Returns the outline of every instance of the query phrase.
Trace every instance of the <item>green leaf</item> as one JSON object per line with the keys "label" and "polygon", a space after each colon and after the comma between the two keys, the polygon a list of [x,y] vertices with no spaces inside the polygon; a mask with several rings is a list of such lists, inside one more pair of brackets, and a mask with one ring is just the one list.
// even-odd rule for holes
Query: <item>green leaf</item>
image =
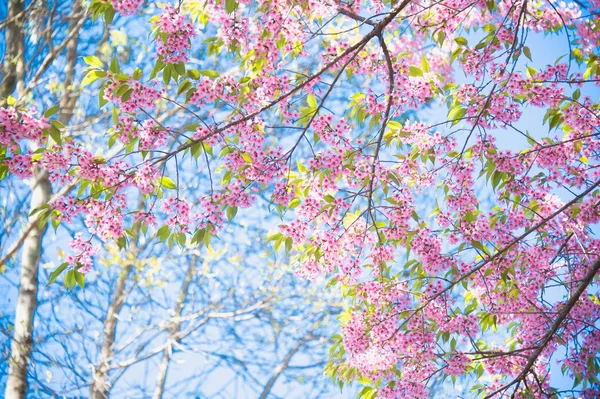
{"label": "green leaf", "polygon": [[206,232],[203,237],[203,241],[205,246],[208,247],[210,246],[211,234],[207,232]]}
{"label": "green leaf", "polygon": [[452,125],[459,123],[462,118],[466,115],[467,109],[462,107],[461,105],[458,105],[453,108],[450,111],[448,115],[448,121],[452,121]]}
{"label": "green leaf", "polygon": [[202,70],[198,71],[198,73],[204,76],[206,76],[210,78],[216,78],[220,76],[219,73],[213,70]]}
{"label": "green leaf", "polygon": [[227,13],[231,14],[232,13],[237,9],[238,5],[238,3],[234,0],[226,0],[226,9]]}
{"label": "green leaf", "polygon": [[244,152],[242,153],[241,154],[242,158],[248,163],[252,163],[253,160],[252,157],[248,154]]}
{"label": "green leaf", "polygon": [[532,60],[530,47],[524,46],[523,51],[524,55],[530,60]]}
{"label": "green leaf", "polygon": [[427,60],[423,54],[421,61],[421,66],[423,71],[426,72],[430,72],[430,66]]}
{"label": "green leaf", "polygon": [[60,224],[60,219],[56,218],[51,218],[50,221],[55,233],[56,233],[57,229]]}
{"label": "green leaf", "polygon": [[[112,119],[114,124],[117,124],[119,119],[119,115],[117,107],[113,107],[111,113],[112,115]],[[120,93],[121,89],[125,89],[119,94],[117,95],[122,96],[127,90],[126,86],[125,88],[118,89]]]}
{"label": "green leaf", "polygon": [[312,109],[316,109],[317,107],[317,101],[314,95],[310,94],[309,94],[307,98],[307,102],[310,108]]}
{"label": "green leaf", "polygon": [[188,80],[183,80],[180,84],[177,93],[178,95],[190,89],[192,85],[192,83]]}
{"label": "green leaf", "polygon": [[497,186],[498,186],[503,176],[503,173],[496,170],[493,174],[492,177],[492,185],[495,190]]}
{"label": "green leaf", "polygon": [[126,102],[130,99],[132,94],[133,94],[133,88],[129,88],[121,97],[122,102]]}
{"label": "green leaf", "polygon": [[60,105],[56,105],[50,108],[44,113],[44,117],[49,117],[55,114],[59,109]]}
{"label": "green leaf", "polygon": [[563,120],[561,115],[557,113],[558,114],[554,114],[549,120],[549,130],[551,130],[558,126],[562,123]]}
{"label": "green leaf", "polygon": [[468,42],[464,37],[460,36],[456,38],[455,37],[455,42],[460,45],[462,46],[466,46],[468,43]]}
{"label": "green leaf", "polygon": [[174,66],[175,71],[181,76],[185,75],[185,66],[184,62],[180,62]]}
{"label": "green leaf", "polygon": [[177,187],[173,180],[168,177],[164,176],[159,179],[160,186],[169,189],[177,189]]}
{"label": "green leaf", "polygon": [[94,67],[103,68],[103,64],[101,60],[97,57],[92,55],[90,56],[84,56],[83,58],[85,63],[89,65]]}
{"label": "green leaf", "polygon": [[108,25],[113,21],[115,11],[112,6],[108,6],[104,12],[105,24]]}
{"label": "green leaf", "polygon": [[472,246],[477,249],[484,253],[484,254],[488,254],[487,250],[486,249],[482,243],[478,241],[472,241]]}
{"label": "green leaf", "polygon": [[50,124],[58,129],[62,129],[65,128],[65,125],[61,122],[57,120],[53,120],[49,122],[51,123]]}
{"label": "green leaf", "polygon": [[117,73],[114,77],[119,81],[123,82],[127,82],[130,80],[130,76],[124,73]]}
{"label": "green leaf", "polygon": [[452,64],[457,57],[462,53],[462,49],[459,47],[452,52],[450,56],[450,64]]}
{"label": "green leaf", "polygon": [[186,242],[186,237],[185,233],[180,232],[175,234],[175,240],[177,244],[181,247],[184,247]]}
{"label": "green leaf", "polygon": [[32,217],[34,215],[50,208],[50,206],[49,204],[45,204],[32,210],[30,212],[28,215],[28,217]]}
{"label": "green leaf", "polygon": [[62,144],[61,133],[60,135],[60,130],[55,127],[56,126],[51,126],[49,130],[49,134],[52,139],[56,144],[60,145]]}
{"label": "green leaf", "polygon": [[111,73],[116,74],[119,72],[119,65],[118,60],[116,56],[113,56],[111,61],[109,69]]}
{"label": "green leaf", "polygon": [[74,287],[76,283],[75,274],[75,270],[69,270],[66,274],[64,280],[64,285],[70,290]]}
{"label": "green leaf", "polygon": [[195,94],[196,90],[196,88],[192,88],[188,90],[186,94],[186,103],[190,101],[191,97]]}
{"label": "green leaf", "polygon": [[80,85],[81,89],[88,85],[92,83],[98,79],[106,76],[106,72],[98,70],[93,70],[89,72],[88,72],[83,79]]}
{"label": "green leaf", "polygon": [[85,283],[85,276],[83,273],[76,271],[74,271],[74,277],[77,284],[83,289],[84,289]]}
{"label": "green leaf", "polygon": [[171,233],[171,229],[166,225],[163,225],[157,232],[156,234],[160,241],[163,242],[167,240]]}
{"label": "green leaf", "polygon": [[387,126],[390,130],[395,131],[401,130],[402,129],[402,125],[400,122],[391,120],[391,121],[388,122]]}
{"label": "green leaf", "polygon": [[363,376],[358,378],[358,382],[363,385],[368,385],[372,384],[372,383],[371,379],[365,376]]}
{"label": "green leaf", "polygon": [[410,66],[408,76],[415,77],[423,76],[423,71],[417,67],[413,66]]}
{"label": "green leaf", "polygon": [[493,33],[497,31],[497,27],[493,24],[492,23],[488,23],[482,27],[484,31],[488,32],[489,33]]}
{"label": "green leaf", "polygon": [[194,69],[191,69],[187,71],[187,75],[191,78],[195,80],[198,80],[200,76],[200,72],[198,70]]}
{"label": "green leaf", "polygon": [[160,71],[164,69],[166,65],[160,59],[158,60],[157,60],[155,65],[150,75],[150,80],[155,79]]}
{"label": "green leaf", "polygon": [[101,108],[106,104],[108,103],[108,99],[107,101],[104,97],[106,86],[103,85],[99,92],[98,96],[98,100],[99,108]]}
{"label": "green leaf", "polygon": [[231,206],[227,208],[226,213],[228,221],[231,221],[235,216],[237,214],[238,208],[234,206]]}
{"label": "green leaf", "polygon": [[437,42],[441,47],[444,43],[446,35],[444,31],[442,30],[440,30],[437,35]]}
{"label": "green leaf", "polygon": [[275,241],[280,240],[283,236],[283,234],[281,233],[275,233],[275,234],[268,236],[266,240],[269,242],[271,241]]}
{"label": "green leaf", "polygon": [[58,276],[67,268],[69,264],[66,261],[59,266],[50,274],[49,279],[47,285],[49,285],[55,282]]}
{"label": "green leaf", "polygon": [[140,68],[136,68],[132,76],[134,80],[139,80],[142,76],[143,73],[141,69]]}
{"label": "green leaf", "polygon": [[117,246],[119,250],[123,250],[126,249],[127,245],[127,240],[126,236],[123,235],[116,240]]}
{"label": "green leaf", "polygon": [[205,233],[205,229],[201,229],[197,231],[192,238],[191,243],[194,244],[201,245],[203,242],[204,237]]}
{"label": "green leaf", "polygon": [[165,67],[163,71],[163,81],[165,85],[168,85],[170,81],[172,72],[172,67],[173,66],[169,65]]}

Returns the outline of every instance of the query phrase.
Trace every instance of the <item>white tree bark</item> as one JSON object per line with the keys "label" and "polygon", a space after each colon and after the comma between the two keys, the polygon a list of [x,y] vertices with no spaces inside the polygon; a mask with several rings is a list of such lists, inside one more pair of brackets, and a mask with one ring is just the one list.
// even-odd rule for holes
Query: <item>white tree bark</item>
{"label": "white tree bark", "polygon": [[284,358],[282,362],[275,368],[273,374],[264,387],[259,399],[266,399],[270,395],[271,391],[280,375],[287,369],[292,358],[305,343],[315,338],[316,337],[310,332],[297,342],[295,346],[291,348]]}
{"label": "white tree bark", "polygon": [[[9,362],[9,371],[5,395],[5,399],[25,399],[28,389],[28,382],[27,378],[29,359],[33,343],[32,336],[34,314],[37,306],[38,274],[38,267],[40,256],[42,238],[46,225],[40,227],[37,223],[23,243],[19,294],[16,310],[14,333],[11,344],[11,356]],[[40,169],[36,169],[31,185],[32,191],[31,210],[47,203],[51,194],[51,188],[47,173]]]}
{"label": "white tree bark", "polygon": [[[15,315],[15,326],[11,344],[9,371],[5,393],[5,399],[25,399],[28,391],[28,377],[29,362],[33,344],[33,322],[37,306],[38,278],[38,270],[41,253],[43,235],[46,229],[46,224],[40,226],[35,215],[28,220],[34,226],[26,235],[23,241],[19,293]],[[7,26],[7,51],[5,64],[3,70],[3,83],[0,91],[5,95],[12,93],[16,87],[18,96],[22,93],[24,86],[24,30],[25,13],[23,0],[10,0],[8,18],[12,19]],[[73,96],[72,87],[77,57],[77,33],[67,44],[67,62],[65,68],[65,90],[61,98],[61,113],[58,119],[65,124],[69,122],[78,96]],[[48,203],[51,197],[52,189],[48,174],[45,170],[36,167],[31,183],[32,195],[30,205],[30,211]],[[80,2],[75,0],[70,23],[71,31],[80,29],[76,19],[82,11]]]}
{"label": "white tree bark", "polygon": [[125,289],[127,281],[133,265],[130,263],[122,269],[116,285],[112,301],[107,313],[104,323],[104,338],[102,346],[99,364],[93,372],[93,380],[90,389],[90,399],[106,399],[109,397],[110,383],[108,374],[110,369],[110,363],[114,354],[113,347],[115,339],[118,315],[127,297],[127,293]]}
{"label": "white tree bark", "polygon": [[188,291],[190,282],[196,272],[196,257],[194,257],[190,263],[180,290],[179,296],[175,305],[173,321],[169,329],[168,338],[168,343],[163,352],[163,356],[159,368],[157,378],[157,384],[153,395],[153,399],[162,399],[169,365],[172,352],[172,343],[179,343],[179,335],[181,323],[181,314]]}
{"label": "white tree bark", "polygon": [[3,102],[6,97],[12,94],[16,87],[18,92],[22,91],[24,84],[24,70],[25,66],[24,51],[24,36],[23,29],[25,18],[25,14],[24,0],[9,0],[8,7],[7,21],[5,34],[6,44],[4,63],[2,67],[2,79],[0,87],[0,101]]}
{"label": "white tree bark", "polygon": [[[9,361],[9,371],[5,395],[5,399],[25,399],[28,388],[27,372],[32,343],[32,333],[33,317],[37,304],[37,273],[40,254],[40,245],[45,226],[40,227],[37,223],[23,241],[20,283],[15,317],[14,332],[11,343],[11,353]],[[7,42],[5,61],[3,67],[2,86],[0,90],[0,96],[5,97],[12,94],[17,87],[17,93],[22,90],[24,78],[24,0],[11,0],[8,5],[8,23],[5,37]],[[49,200],[51,190],[48,179],[41,170],[36,170],[31,183],[32,193],[31,208],[39,207]],[[30,222],[36,218],[30,218]]]}

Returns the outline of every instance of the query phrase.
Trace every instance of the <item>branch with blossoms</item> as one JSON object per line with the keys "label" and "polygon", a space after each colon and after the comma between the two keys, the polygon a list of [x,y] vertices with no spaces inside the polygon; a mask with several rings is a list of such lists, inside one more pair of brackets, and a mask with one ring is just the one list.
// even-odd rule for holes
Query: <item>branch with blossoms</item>
{"label": "branch with blossoms", "polygon": [[[345,295],[349,309],[341,316],[342,334],[336,338],[327,374],[342,384],[358,379],[365,386],[362,396],[423,398],[438,380],[492,377],[490,385],[474,384],[473,391],[482,396],[503,394],[514,386],[516,394],[549,392],[550,382],[539,359],[549,359],[559,346],[568,347],[566,367],[578,381],[584,360],[593,359],[595,302],[582,304],[594,282],[585,287],[545,344],[537,340],[564,309],[544,295],[557,284],[565,293],[574,292],[570,282],[585,281],[589,257],[600,245],[590,232],[598,221],[598,105],[591,92],[600,72],[594,47],[598,41],[595,16],[582,17],[582,5],[535,3],[526,0],[477,2],[446,0],[427,2],[299,2],[291,4],[211,1],[202,4],[182,1],[167,6],[151,19],[148,29],[157,53],[149,77],[140,67],[129,73],[117,63],[90,56],[84,84],[99,89],[99,107],[113,107],[114,118],[107,143],[120,149],[118,156],[98,161],[89,150],[68,149],[67,160],[76,159],[70,175],[82,178],[77,195],[87,206],[57,211],[86,214],[92,232],[124,246],[138,235],[127,228],[128,198],[141,195],[152,204],[148,212],[138,213],[132,223],[157,220],[157,229],[150,232],[171,246],[207,245],[244,208],[258,207],[260,197],[283,219],[279,232],[268,238],[276,249],[293,256],[298,273],[309,278],[328,275],[330,288]],[[578,41],[569,45],[569,61],[544,66],[534,62],[537,49],[528,47],[531,32],[550,34],[563,28]],[[111,23],[114,10],[129,16],[141,6],[140,2],[95,2],[89,11]],[[531,134],[520,126],[531,108],[543,109],[549,132]],[[14,174],[26,174],[28,156],[14,151],[7,165]],[[41,163],[58,165],[61,151],[45,151]],[[497,329],[507,327],[511,339],[500,344]],[[447,109],[447,116],[433,115],[433,124],[423,111]],[[198,183],[185,188],[185,173],[193,175]],[[512,135],[517,138],[508,150],[501,141]],[[564,343],[553,339],[564,330]],[[169,112],[169,117],[159,121],[160,112]]]}
{"label": "branch with blossoms", "polygon": [[586,290],[592,281],[597,275],[600,270],[600,259],[597,259],[588,270],[586,274],[580,282],[576,290],[571,295],[568,301],[562,307],[560,311],[549,328],[547,333],[543,336],[533,352],[527,358],[527,362],[517,377],[510,383],[487,395],[486,399],[494,397],[496,394],[501,393],[509,389],[515,384],[514,392],[517,392],[521,383],[526,383],[525,380],[535,364],[539,357],[551,340],[556,339],[557,332],[581,296]]}

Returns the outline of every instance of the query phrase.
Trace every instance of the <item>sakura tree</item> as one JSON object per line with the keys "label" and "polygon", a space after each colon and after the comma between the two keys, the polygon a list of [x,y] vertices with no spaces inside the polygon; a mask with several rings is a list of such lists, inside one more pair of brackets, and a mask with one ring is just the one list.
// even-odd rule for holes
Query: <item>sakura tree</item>
{"label": "sakura tree", "polygon": [[[424,398],[447,379],[466,384],[466,395],[486,397],[597,397],[600,343],[598,282],[600,243],[593,234],[598,221],[600,108],[598,101],[600,2],[466,1],[459,0],[387,2],[184,0],[156,8],[141,1],[91,0],[87,12],[108,24],[136,13],[152,14],[146,27],[155,51],[150,67],[126,68],[115,58],[87,55],[82,87],[97,92],[99,107],[112,111],[113,121],[93,151],[76,138],[64,137],[61,125],[51,124],[53,108],[43,118],[31,114],[11,96],[0,117],[5,174],[29,178],[33,167],[44,169],[64,193],[33,212],[41,222],[66,223],[82,214],[88,228],[76,234],[62,265],[51,276],[52,282],[62,275],[66,286],[84,285],[85,274],[93,269],[98,242],[113,242],[123,249],[143,235],[160,239],[168,247],[208,246],[243,207],[254,209],[265,203],[282,218],[279,231],[268,237],[276,251],[291,255],[300,277],[331,279],[327,288],[343,294],[347,302],[325,372],[341,386],[358,381],[363,398]],[[566,54],[551,65],[540,61],[545,50],[534,44],[545,36],[566,42]],[[556,387],[549,372],[558,355],[573,388]],[[198,180],[193,189],[181,184],[183,174],[191,174]],[[522,127],[540,113],[534,132]],[[26,149],[27,141],[37,143],[38,150]]]}

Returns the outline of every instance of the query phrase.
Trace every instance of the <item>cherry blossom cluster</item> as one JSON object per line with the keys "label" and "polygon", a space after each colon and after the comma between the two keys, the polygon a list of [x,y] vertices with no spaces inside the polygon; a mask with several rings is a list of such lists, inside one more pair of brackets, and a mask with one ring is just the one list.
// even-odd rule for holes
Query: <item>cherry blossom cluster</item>
{"label": "cherry blossom cluster", "polygon": [[50,127],[47,118],[37,116],[35,110],[31,110],[28,112],[18,110],[13,107],[7,107],[5,108],[0,108],[0,145],[4,146],[13,151],[19,148],[19,143],[23,140],[28,140],[41,145],[46,136],[44,131]]}
{"label": "cherry blossom cluster", "polygon": [[4,108],[0,108],[0,149],[5,149],[2,163],[7,166],[11,173],[22,179],[31,177],[33,168],[32,154],[27,151],[22,152],[22,145],[31,143],[37,146],[41,145],[47,137],[47,130],[50,126],[47,118],[38,116],[34,110],[26,111],[18,110],[13,107],[8,107]]}
{"label": "cherry blossom cluster", "polygon": [[191,23],[187,22],[185,16],[180,13],[178,8],[167,5],[162,13],[159,17],[156,23],[158,30],[158,35],[157,52],[160,56],[162,61],[167,64],[177,64],[189,60],[188,52],[191,47],[191,40],[195,35],[194,27]]}
{"label": "cherry blossom cluster", "polygon": [[139,9],[142,4],[144,0],[112,0],[112,5],[114,9],[118,12],[123,15],[130,15],[135,13]]}
{"label": "cherry blossom cluster", "polygon": [[84,241],[81,233],[77,233],[74,239],[70,242],[70,246],[72,253],[66,256],[66,260],[69,264],[80,272],[85,274],[85,273],[89,272],[93,264],[92,257],[99,251],[99,247],[92,244],[90,240]]}
{"label": "cherry blossom cluster", "polygon": [[[154,88],[145,86],[139,82],[132,79],[128,82],[128,86],[124,86],[123,82],[117,79],[110,79],[113,77],[108,73],[107,78],[111,80],[104,92],[104,98],[109,101],[115,102],[124,112],[133,113],[139,110],[153,109],[155,107],[155,103],[162,98],[162,93]],[[120,91],[124,92],[119,95]]]}
{"label": "cherry blossom cluster", "polygon": [[166,225],[173,229],[183,233],[187,232],[191,223],[191,218],[190,213],[191,207],[185,200],[178,198],[169,198],[163,202],[163,210],[167,215],[171,215],[166,221]]}

